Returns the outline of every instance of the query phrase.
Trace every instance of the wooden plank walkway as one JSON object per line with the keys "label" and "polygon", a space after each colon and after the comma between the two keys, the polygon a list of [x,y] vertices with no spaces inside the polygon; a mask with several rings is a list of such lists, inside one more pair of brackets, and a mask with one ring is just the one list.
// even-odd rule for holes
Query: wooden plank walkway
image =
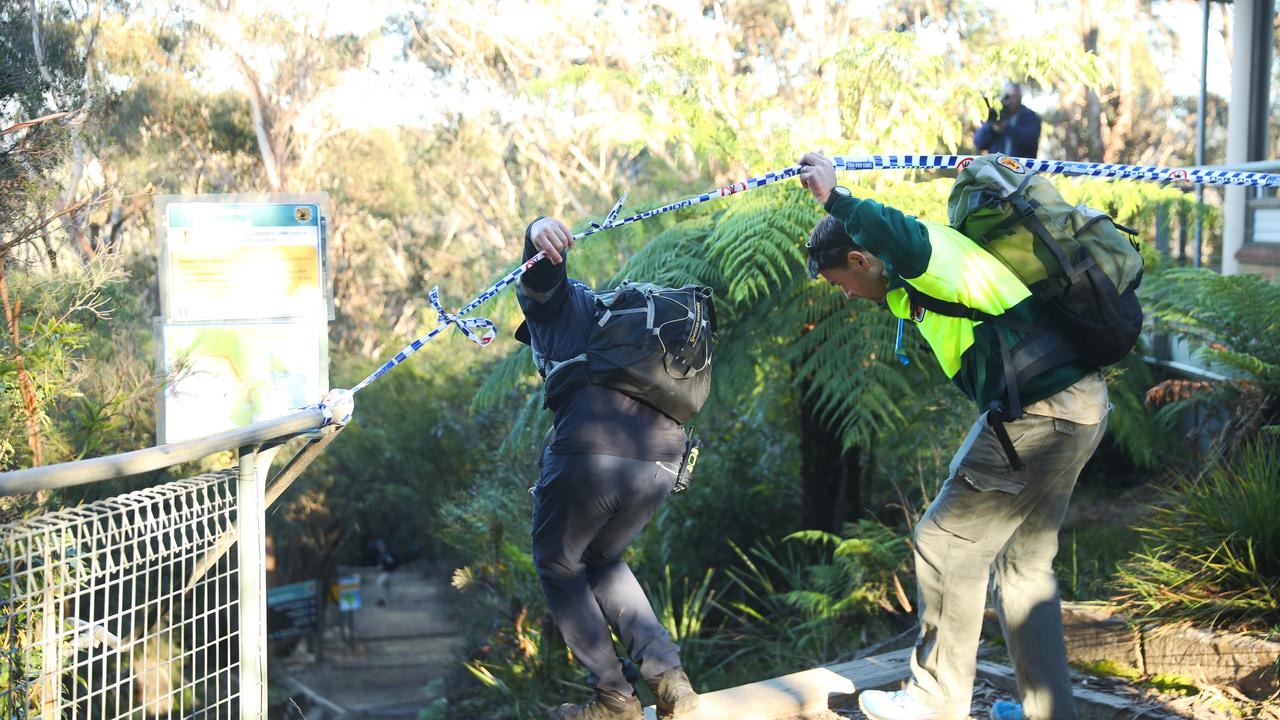
{"label": "wooden plank walkway", "polygon": [[[856,692],[866,689],[896,686],[909,676],[909,649],[905,649],[872,657],[804,671],[745,685],[704,694],[698,710],[687,720],[783,720],[828,709],[831,703],[847,702]],[[652,706],[645,709],[647,720],[657,719]]]}

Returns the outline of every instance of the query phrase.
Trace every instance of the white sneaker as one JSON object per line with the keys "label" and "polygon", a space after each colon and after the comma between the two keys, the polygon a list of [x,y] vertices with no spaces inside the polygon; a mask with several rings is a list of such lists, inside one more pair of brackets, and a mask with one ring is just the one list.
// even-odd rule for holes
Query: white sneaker
{"label": "white sneaker", "polygon": [[875,690],[866,690],[859,697],[859,705],[864,714],[873,720],[952,720],[953,716],[940,712],[909,696],[905,690],[890,692]]}

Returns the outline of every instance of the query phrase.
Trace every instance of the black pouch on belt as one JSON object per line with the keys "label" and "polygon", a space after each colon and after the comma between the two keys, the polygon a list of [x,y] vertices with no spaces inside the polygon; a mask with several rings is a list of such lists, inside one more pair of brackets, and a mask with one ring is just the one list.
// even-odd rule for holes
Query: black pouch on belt
{"label": "black pouch on belt", "polygon": [[673,488],[673,493],[680,493],[687,490],[693,475],[702,444],[699,438],[686,431],[685,450]]}

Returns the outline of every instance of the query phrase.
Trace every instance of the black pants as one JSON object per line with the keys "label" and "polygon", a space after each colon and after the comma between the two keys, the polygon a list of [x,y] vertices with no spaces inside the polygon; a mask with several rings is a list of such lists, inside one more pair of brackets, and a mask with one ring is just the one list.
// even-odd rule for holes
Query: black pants
{"label": "black pants", "polygon": [[632,692],[616,655],[610,633],[611,625],[644,677],[652,677],[680,664],[679,650],[659,622],[643,590],[621,556],[669,494],[674,482],[676,464],[597,454],[557,454],[548,448],[544,453],[541,478],[533,491],[532,549],[534,562],[551,612],[573,654],[594,677],[595,687],[628,695]]}

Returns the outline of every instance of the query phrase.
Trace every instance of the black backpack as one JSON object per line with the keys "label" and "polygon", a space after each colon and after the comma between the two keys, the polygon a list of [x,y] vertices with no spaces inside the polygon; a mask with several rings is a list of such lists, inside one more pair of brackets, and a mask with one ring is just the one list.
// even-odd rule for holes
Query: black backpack
{"label": "black backpack", "polygon": [[695,285],[673,288],[625,282],[614,290],[595,295],[596,312],[587,346],[586,358],[588,382],[610,387],[653,407],[682,424],[698,412],[710,393],[713,347],[717,327],[711,288]]}

